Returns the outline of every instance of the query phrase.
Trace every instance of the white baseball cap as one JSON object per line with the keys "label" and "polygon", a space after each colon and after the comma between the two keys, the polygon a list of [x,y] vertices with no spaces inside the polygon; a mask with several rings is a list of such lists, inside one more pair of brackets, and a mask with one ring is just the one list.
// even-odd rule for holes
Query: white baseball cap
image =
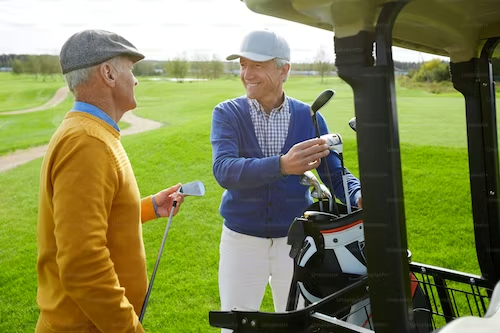
{"label": "white baseball cap", "polygon": [[281,36],[276,33],[265,29],[267,30],[255,30],[247,34],[242,41],[239,52],[230,55],[225,59],[232,60],[242,57],[257,62],[264,62],[276,58],[284,59],[290,62],[290,47],[286,40]]}

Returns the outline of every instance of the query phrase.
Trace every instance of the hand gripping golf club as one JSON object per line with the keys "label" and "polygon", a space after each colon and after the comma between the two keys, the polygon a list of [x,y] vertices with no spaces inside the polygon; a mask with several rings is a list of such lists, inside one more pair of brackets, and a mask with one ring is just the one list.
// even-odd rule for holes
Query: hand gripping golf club
{"label": "hand gripping golf club", "polygon": [[323,212],[323,201],[322,201],[324,198],[320,184],[318,180],[315,176],[311,171],[306,171],[301,177],[299,182],[303,185],[309,186],[313,186],[319,202],[320,211]]}
{"label": "hand gripping golf club", "polygon": [[[141,311],[138,321],[142,323],[151,292],[154,281],[166,240],[172,221],[173,213],[177,204],[177,200],[174,199],[171,209],[167,225],[165,230],[160,248],[155,265],[152,275],[145,298]],[[203,183],[200,181],[196,181],[182,185],[175,194],[181,193],[185,196],[203,196],[205,193],[205,189]]]}
{"label": "hand gripping golf club", "polygon": [[349,215],[352,211],[347,185],[347,177],[345,171],[343,157],[343,141],[341,135],[337,133],[333,133],[331,134],[326,134],[321,136],[321,138],[325,139],[328,146],[330,150],[336,153],[339,157],[341,164],[341,168],[343,185],[345,198],[348,213]]}
{"label": "hand gripping golf club", "polygon": [[[321,136],[317,120],[316,114],[322,107],[328,103],[335,94],[335,91],[328,89],[322,92],[315,100],[311,106],[310,110],[312,119],[315,128],[317,139]],[[322,163],[324,163],[328,180],[328,184],[331,189],[333,189],[333,185],[329,169],[328,164],[324,158],[322,158]],[[333,200],[333,205],[334,211],[329,212],[339,215],[338,207],[335,200]]]}

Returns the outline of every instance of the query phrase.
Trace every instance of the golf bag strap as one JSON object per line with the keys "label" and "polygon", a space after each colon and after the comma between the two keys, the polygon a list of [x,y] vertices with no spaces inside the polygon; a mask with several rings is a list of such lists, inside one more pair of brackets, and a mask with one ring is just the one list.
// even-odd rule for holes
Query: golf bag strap
{"label": "golf bag strap", "polygon": [[294,277],[297,282],[310,283],[313,281],[321,285],[326,284],[334,287],[339,290],[347,286],[356,282],[361,279],[363,275],[356,274],[352,274],[340,272],[325,272],[323,275],[321,272],[317,272],[311,273],[311,269],[299,266],[296,266],[295,271]]}

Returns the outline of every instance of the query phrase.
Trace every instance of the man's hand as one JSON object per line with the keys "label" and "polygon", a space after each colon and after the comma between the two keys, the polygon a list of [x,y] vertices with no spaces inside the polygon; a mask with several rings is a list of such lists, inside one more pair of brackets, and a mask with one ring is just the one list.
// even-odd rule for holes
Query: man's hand
{"label": "man's hand", "polygon": [[315,138],[295,144],[286,154],[280,157],[280,170],[282,174],[289,175],[300,175],[307,171],[317,168],[321,162],[321,158],[327,156],[330,152],[325,140],[320,138]]}
{"label": "man's hand", "polygon": [[360,195],[357,200],[357,206],[360,208],[362,208],[362,198]]}
{"label": "man's hand", "polygon": [[174,215],[176,215],[184,199],[183,193],[175,193],[183,184],[179,183],[178,184],[161,191],[154,195],[153,198],[157,206],[156,213],[162,217],[169,217],[171,208],[174,200],[178,201],[177,202],[174,212]]}

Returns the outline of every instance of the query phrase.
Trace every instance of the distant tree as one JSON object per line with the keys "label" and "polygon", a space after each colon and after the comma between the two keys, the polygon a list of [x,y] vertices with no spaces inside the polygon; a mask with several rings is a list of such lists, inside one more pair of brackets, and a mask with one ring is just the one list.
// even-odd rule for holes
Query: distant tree
{"label": "distant tree", "polygon": [[408,72],[412,71],[416,71],[419,69],[420,65],[419,63],[413,62],[406,62],[394,61],[394,67],[398,69],[408,71]]}
{"label": "distant tree", "polygon": [[189,63],[187,59],[186,55],[185,53],[167,62],[167,71],[169,74],[169,76],[173,76],[173,77],[178,79],[178,82],[184,82],[184,80],[189,70]]}
{"label": "distant tree", "polygon": [[55,55],[16,55],[10,58],[10,62],[9,64],[14,74],[29,74],[33,75],[37,80],[39,76],[42,76],[44,82],[48,76],[52,77],[56,74],[60,74],[61,72],[59,61],[59,57]]}
{"label": "distant tree", "polygon": [[435,82],[450,81],[449,64],[440,60],[436,58],[429,61],[423,63],[417,71],[412,75],[412,79],[417,82]]}
{"label": "distant tree", "polygon": [[218,58],[218,56],[214,54],[212,57],[212,59],[209,64],[210,72],[210,78],[213,79],[219,79],[222,74],[223,74],[224,70],[224,65],[222,61]]}
{"label": "distant tree", "polygon": [[47,76],[51,76],[51,77],[55,74],[61,73],[59,62],[59,58],[58,56],[50,55],[40,55],[35,57],[39,58],[35,61],[38,63],[39,72],[41,75],[43,79],[43,81],[45,81]]}
{"label": "distant tree", "polygon": [[226,61],[224,64],[225,70],[230,73],[231,76],[238,76],[240,71],[240,65],[239,61]]}
{"label": "distant tree", "polygon": [[10,54],[1,54],[0,57],[0,67],[12,67],[12,64],[15,59],[18,59],[22,61],[25,56],[24,55]]}
{"label": "distant tree", "polygon": [[317,64],[304,62],[305,63],[295,63],[290,66],[294,69],[293,70],[304,72],[307,72],[314,71]]}
{"label": "distant tree", "polygon": [[451,80],[450,69],[449,64],[444,62],[442,62],[442,63],[435,67],[430,73],[430,77],[433,82],[438,82],[449,81]]}
{"label": "distant tree", "polygon": [[40,57],[35,55],[29,55],[26,62],[25,63],[24,69],[24,73],[31,74],[35,77],[35,80],[37,80],[39,75],[41,72],[41,64]]}
{"label": "distant tree", "polygon": [[321,46],[318,50],[315,58],[314,67],[321,77],[321,82],[324,82],[324,76],[331,72],[334,68],[332,60],[328,54],[328,53],[325,46]]}
{"label": "distant tree", "polygon": [[156,62],[152,61],[146,61],[142,60],[144,61],[140,61],[135,64],[134,63],[133,74],[136,76],[152,76],[157,75],[157,72],[155,71],[157,66]]}
{"label": "distant tree", "polygon": [[206,53],[197,52],[194,56],[192,61],[190,63],[190,67],[191,71],[197,79],[198,78],[208,78],[209,74],[209,58]]}
{"label": "distant tree", "polygon": [[13,71],[14,74],[21,74],[25,72],[24,67],[24,62],[19,59],[14,59],[11,64]]}

